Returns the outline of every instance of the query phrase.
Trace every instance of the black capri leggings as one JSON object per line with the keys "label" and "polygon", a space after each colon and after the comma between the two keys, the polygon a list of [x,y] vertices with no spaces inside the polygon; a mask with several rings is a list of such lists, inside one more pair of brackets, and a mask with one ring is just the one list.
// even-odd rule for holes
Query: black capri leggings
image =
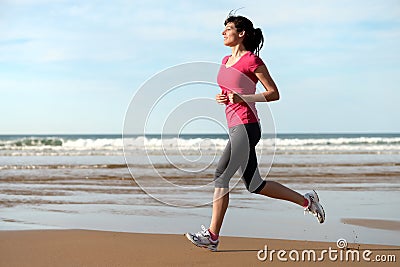
{"label": "black capri leggings", "polygon": [[261,177],[258,168],[257,158],[255,148],[261,137],[261,132],[259,123],[252,123],[239,125],[229,128],[229,140],[218,163],[214,179],[216,188],[229,188],[229,182],[231,178],[236,172],[238,169],[248,191],[252,193],[257,193],[264,187],[266,182]]}

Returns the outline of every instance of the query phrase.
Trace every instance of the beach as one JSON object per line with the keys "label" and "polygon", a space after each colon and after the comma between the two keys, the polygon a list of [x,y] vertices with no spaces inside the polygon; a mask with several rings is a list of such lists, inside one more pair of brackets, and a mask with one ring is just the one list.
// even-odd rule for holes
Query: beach
{"label": "beach", "polygon": [[[112,266],[253,266],[375,266],[397,266],[395,259],[399,260],[400,252],[400,247],[362,245],[348,244],[348,250],[339,250],[336,243],[247,238],[225,237],[220,238],[222,243],[218,252],[211,252],[205,249],[198,248],[187,242],[183,235],[122,233],[80,230],[36,230],[32,231],[0,231],[0,266]],[[286,251],[285,255],[276,256],[278,252],[271,254],[271,250]],[[328,250],[331,248],[332,254],[321,254],[322,250]],[[315,251],[315,254],[302,254],[304,250]],[[353,251],[354,253],[346,253],[346,251]],[[363,256],[364,251],[368,252]]]}
{"label": "beach", "polygon": [[[260,170],[264,178],[280,182],[302,193],[316,189],[327,213],[326,222],[322,224],[294,204],[248,193],[237,175],[231,180],[230,204],[221,233],[220,253],[210,253],[194,246],[182,235],[186,232],[198,232],[201,224],[208,225],[211,215],[212,179],[216,163],[227,141],[225,135],[191,135],[180,137],[168,136],[163,139],[159,136],[122,138],[118,135],[54,136],[0,136],[0,234],[1,238],[0,266],[151,266],[162,264],[168,266],[214,265],[214,259],[220,264],[234,266],[272,264],[257,259],[257,252],[267,246],[272,249],[324,249],[328,247],[337,248],[337,239],[346,240],[350,247],[360,249],[387,249],[383,254],[398,255],[400,232],[399,194],[400,188],[400,134],[332,134],[320,135],[290,134],[277,136],[273,141],[267,135],[257,147]],[[277,258],[272,263],[298,266],[298,261],[278,262]],[[351,266],[362,266],[378,262],[353,262]],[[324,266],[336,266],[338,262],[324,260]],[[163,252],[154,256],[155,250]],[[304,265],[319,265],[311,262]]]}
{"label": "beach", "polygon": [[[229,266],[297,266],[400,266],[400,126],[399,122],[400,18],[400,0],[382,1],[140,1],[86,1],[0,0],[0,89],[1,93],[0,168],[0,267]],[[218,243],[209,244],[214,252],[195,246],[207,231]],[[229,195],[218,201],[217,197],[227,186]]]}

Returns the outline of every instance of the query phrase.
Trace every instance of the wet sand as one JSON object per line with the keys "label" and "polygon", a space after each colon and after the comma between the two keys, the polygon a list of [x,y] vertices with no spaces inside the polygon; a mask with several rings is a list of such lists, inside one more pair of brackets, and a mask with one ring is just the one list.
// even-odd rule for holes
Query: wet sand
{"label": "wet sand", "polygon": [[349,218],[344,218],[340,220],[342,223],[347,224],[355,225],[364,227],[369,228],[386,230],[395,231],[400,231],[400,221],[390,220],[370,219]]}
{"label": "wet sand", "polygon": [[[217,253],[193,246],[183,235],[157,234],[146,234],[77,230],[28,230],[26,231],[0,231],[0,266],[50,266],[54,267],[59,266],[266,266],[323,266],[383,266],[380,262],[373,261],[376,255],[395,255],[397,262],[400,258],[400,246],[395,246],[348,244],[347,249],[356,249],[361,253],[367,249],[372,251],[370,263],[363,260],[346,262],[338,260],[332,262],[326,253],[324,261],[308,262],[297,262],[290,260],[286,262],[279,261],[275,253],[271,262],[269,257],[264,261],[260,261],[257,256],[258,252],[268,246],[268,251],[275,250],[289,250],[297,249],[298,251],[314,249],[317,253],[324,249],[338,249],[336,242],[317,242],[271,239],[242,238],[234,237],[221,237],[221,244]],[[396,262],[385,262],[384,266],[396,266]]]}

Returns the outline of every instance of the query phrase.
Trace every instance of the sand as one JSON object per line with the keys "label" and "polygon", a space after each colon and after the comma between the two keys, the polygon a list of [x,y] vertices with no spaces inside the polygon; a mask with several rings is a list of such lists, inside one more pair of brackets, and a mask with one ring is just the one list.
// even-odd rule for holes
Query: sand
{"label": "sand", "polygon": [[[348,248],[357,250],[361,256],[366,249],[370,249],[373,253],[368,257],[373,260],[376,255],[395,255],[397,262],[386,263],[359,261],[331,261],[326,253],[324,262],[296,262],[289,259],[288,254],[291,250],[296,249],[301,253],[304,249],[309,250],[314,249],[319,256],[322,249],[338,249],[335,241],[331,243],[287,240],[228,237],[220,237],[221,243],[218,252],[211,252],[205,249],[194,246],[182,235],[158,234],[144,234],[81,230],[26,230],[22,231],[0,231],[0,266],[53,266],[168,266],[323,266],[396,266],[400,260],[400,247],[378,245],[348,244]],[[287,262],[279,261],[275,253],[271,262],[269,257],[264,261],[260,261],[257,256],[258,252],[265,248],[267,244],[269,254],[272,249],[279,250],[287,250]],[[264,252],[259,254],[262,257],[266,256]]]}

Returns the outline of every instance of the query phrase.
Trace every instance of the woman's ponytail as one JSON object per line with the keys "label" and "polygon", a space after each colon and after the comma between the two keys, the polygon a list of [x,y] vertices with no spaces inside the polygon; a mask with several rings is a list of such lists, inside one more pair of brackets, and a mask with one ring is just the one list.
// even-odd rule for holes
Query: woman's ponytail
{"label": "woman's ponytail", "polygon": [[258,57],[260,51],[263,46],[264,40],[262,32],[260,28],[256,28],[255,30],[254,28],[254,43],[255,49],[253,53],[255,53]]}

